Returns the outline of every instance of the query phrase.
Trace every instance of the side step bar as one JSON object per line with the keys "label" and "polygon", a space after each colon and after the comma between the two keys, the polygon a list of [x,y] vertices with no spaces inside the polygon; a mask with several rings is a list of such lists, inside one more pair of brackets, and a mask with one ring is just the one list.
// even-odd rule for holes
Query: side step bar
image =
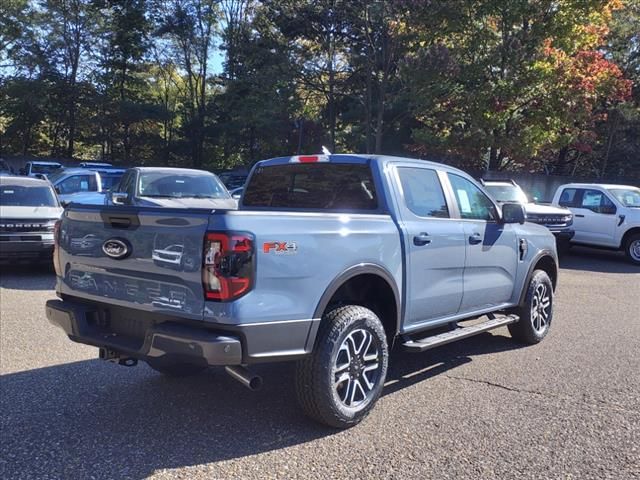
{"label": "side step bar", "polygon": [[498,317],[489,314],[489,319],[485,321],[470,326],[458,328],[454,330],[416,340],[412,339],[407,341],[402,344],[405,350],[412,352],[423,352],[430,349],[482,333],[517,322],[520,318],[516,315],[509,315]]}

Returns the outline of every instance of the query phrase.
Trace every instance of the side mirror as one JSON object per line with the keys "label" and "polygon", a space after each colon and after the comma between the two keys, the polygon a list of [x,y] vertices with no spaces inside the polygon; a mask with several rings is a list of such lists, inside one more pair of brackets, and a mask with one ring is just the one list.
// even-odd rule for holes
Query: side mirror
{"label": "side mirror", "polygon": [[61,194],[61,190],[60,190],[59,186],[55,186],[54,189],[57,194]]}
{"label": "side mirror", "polygon": [[524,224],[526,220],[526,213],[524,207],[519,203],[504,203],[502,206],[502,220],[504,224],[513,223]]}
{"label": "side mirror", "polygon": [[124,192],[112,192],[111,195],[111,199],[113,204],[118,205],[123,205],[125,204],[128,197],[128,194]]}

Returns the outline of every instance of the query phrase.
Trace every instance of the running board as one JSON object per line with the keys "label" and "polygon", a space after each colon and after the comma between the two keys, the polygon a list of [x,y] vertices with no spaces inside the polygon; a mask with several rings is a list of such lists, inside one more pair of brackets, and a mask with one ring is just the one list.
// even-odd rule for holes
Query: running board
{"label": "running board", "polygon": [[454,330],[416,340],[408,340],[402,344],[405,350],[412,352],[421,352],[443,345],[460,340],[504,326],[517,322],[520,318],[516,315],[508,315],[500,317],[495,317],[491,314],[488,320],[470,326],[458,328]]}

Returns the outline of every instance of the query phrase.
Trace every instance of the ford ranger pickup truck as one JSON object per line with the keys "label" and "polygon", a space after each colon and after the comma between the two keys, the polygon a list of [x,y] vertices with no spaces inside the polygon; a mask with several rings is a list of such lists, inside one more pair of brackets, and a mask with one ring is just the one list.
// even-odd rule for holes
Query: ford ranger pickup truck
{"label": "ford ranger pickup truck", "polygon": [[229,374],[249,388],[258,388],[262,380],[249,369],[261,362],[296,361],[295,389],[303,411],[314,419],[337,428],[349,428],[363,419],[378,400],[385,382],[390,349],[395,345],[416,353],[503,326],[521,343],[536,344],[547,335],[553,316],[554,295],[558,274],[555,238],[544,226],[526,223],[522,205],[515,203],[496,204],[478,183],[461,171],[441,164],[394,157],[359,155],[310,155],[279,158],[258,162],[252,170],[238,210],[124,206],[69,205],[57,227],[54,261],[59,299],[47,301],[45,315],[74,341],[98,347],[100,357],[129,367],[141,360],[167,375],[188,375],[212,366],[224,366]]}
{"label": "ford ranger pickup truck", "polygon": [[574,215],[574,223],[575,235],[572,239],[572,244],[583,245],[595,248],[624,251],[628,260],[633,264],[640,265],[640,188],[627,185],[574,183],[560,186],[554,195],[553,204],[570,209]]}

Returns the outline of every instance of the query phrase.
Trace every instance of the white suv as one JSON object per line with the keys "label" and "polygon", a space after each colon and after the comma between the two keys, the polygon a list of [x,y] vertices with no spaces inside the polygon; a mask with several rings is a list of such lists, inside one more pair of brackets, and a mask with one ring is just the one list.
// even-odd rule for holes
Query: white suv
{"label": "white suv", "polygon": [[559,186],[554,196],[553,204],[568,208],[574,213],[573,229],[576,231],[571,243],[618,250],[623,250],[631,262],[640,265],[640,189],[633,186],[602,184],[581,184],[576,183]]}

